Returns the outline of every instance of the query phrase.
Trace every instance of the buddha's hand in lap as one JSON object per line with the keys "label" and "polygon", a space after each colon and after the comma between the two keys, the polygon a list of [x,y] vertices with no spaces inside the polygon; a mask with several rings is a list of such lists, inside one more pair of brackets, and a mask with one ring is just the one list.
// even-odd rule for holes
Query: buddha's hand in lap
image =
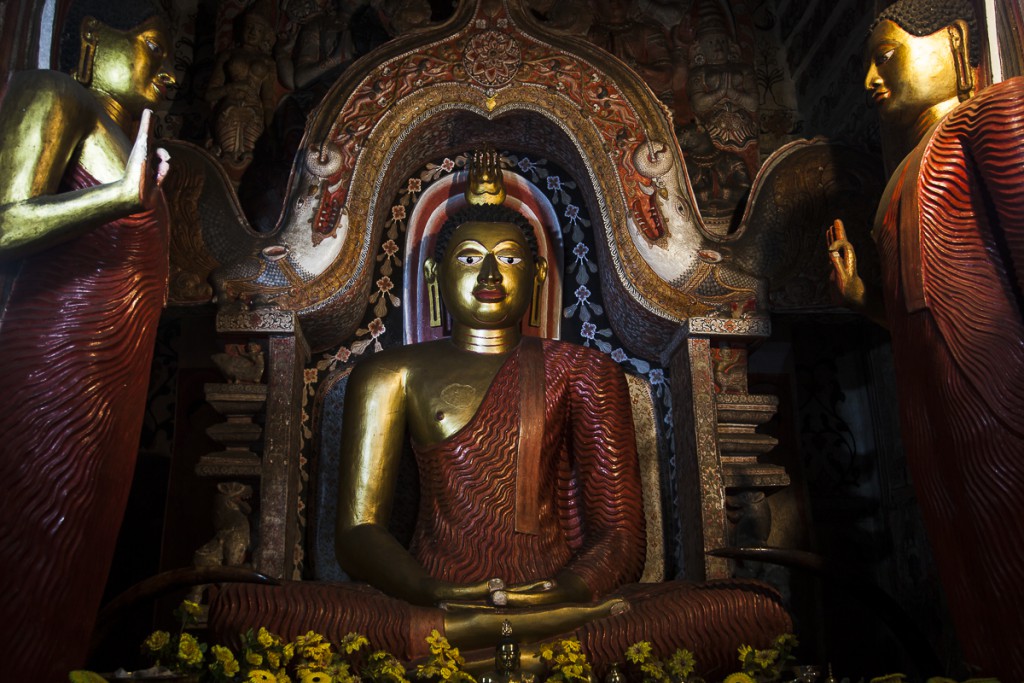
{"label": "buddha's hand in lap", "polygon": [[506,589],[504,581],[497,578],[493,578],[484,581],[460,584],[436,580],[428,580],[425,589],[430,598],[430,603],[441,606],[456,603],[464,603],[485,605],[490,603],[492,594]]}
{"label": "buddha's hand in lap", "polygon": [[585,583],[573,574],[563,573],[557,579],[541,580],[506,586],[502,585],[500,579],[494,582],[495,587],[486,602],[453,600],[443,602],[442,607],[448,610],[490,610],[496,608],[518,608],[545,607],[557,605],[588,605],[613,615],[628,608],[628,603],[620,599],[610,599],[598,602],[592,602],[590,592]]}

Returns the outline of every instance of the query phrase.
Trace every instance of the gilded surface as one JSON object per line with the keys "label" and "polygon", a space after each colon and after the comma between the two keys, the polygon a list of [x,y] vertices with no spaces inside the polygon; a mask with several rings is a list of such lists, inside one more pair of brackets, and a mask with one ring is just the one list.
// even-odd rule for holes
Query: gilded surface
{"label": "gilded surface", "polygon": [[661,493],[661,464],[658,457],[657,417],[655,413],[651,387],[646,381],[634,375],[626,374],[628,385],[644,494],[643,500],[646,523],[646,556],[641,583],[656,583],[665,580],[665,555]]}
{"label": "gilded surface", "polygon": [[[697,465],[699,469],[703,537],[705,549],[724,547],[726,542],[725,506],[723,476],[717,438],[717,419],[710,348],[710,340],[706,338],[690,338],[687,343],[691,375],[695,429]],[[730,575],[725,561],[720,558],[705,556],[704,561],[706,578],[720,578]]]}

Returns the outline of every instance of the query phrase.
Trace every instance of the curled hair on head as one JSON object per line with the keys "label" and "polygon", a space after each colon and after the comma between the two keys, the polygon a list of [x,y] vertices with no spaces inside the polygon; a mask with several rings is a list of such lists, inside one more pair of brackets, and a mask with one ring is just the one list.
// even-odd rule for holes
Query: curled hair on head
{"label": "curled hair on head", "polygon": [[439,263],[442,261],[449,242],[454,231],[461,225],[468,222],[508,223],[518,226],[536,261],[539,255],[537,240],[532,227],[524,216],[511,208],[501,205],[470,205],[447,219],[439,231],[434,251],[434,260]]}
{"label": "curled hair on head", "polygon": [[960,19],[967,23],[969,33],[968,38],[969,59],[972,67],[979,66],[981,59],[980,34],[974,8],[969,0],[899,0],[880,13],[869,29],[869,34],[883,20],[892,21],[909,34],[920,37],[932,34]]}
{"label": "curled hair on head", "polygon": [[76,0],[69,8],[65,18],[61,34],[58,66],[61,71],[68,73],[77,67],[81,48],[81,24],[85,17],[92,16],[111,28],[118,30],[125,31],[138,26],[151,17],[162,16],[162,12],[157,4],[152,0]]}

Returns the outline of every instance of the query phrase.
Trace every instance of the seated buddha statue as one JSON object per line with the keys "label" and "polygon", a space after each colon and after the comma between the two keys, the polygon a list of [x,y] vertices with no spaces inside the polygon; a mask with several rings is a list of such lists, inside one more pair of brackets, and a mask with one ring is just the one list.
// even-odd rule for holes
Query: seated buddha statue
{"label": "seated buddha statue", "polygon": [[[382,351],[359,362],[348,381],[342,430],[336,538],[337,559],[354,583],[297,582],[277,587],[224,585],[211,601],[210,624],[216,633],[228,637],[260,624],[289,637],[314,628],[332,640],[356,630],[408,662],[427,654],[426,638],[434,628],[487,669],[506,620],[522,643],[524,669],[537,668],[536,643],[557,638],[577,636],[599,673],[638,640],[648,640],[664,655],[682,646],[694,651],[704,673],[725,672],[734,662],[740,642],[762,643],[791,628],[789,618],[772,588],[750,581],[639,583],[646,553],[641,483],[627,384],[621,368],[607,354],[571,343],[522,335],[521,324],[545,279],[548,264],[536,255],[536,237],[523,216],[506,206],[494,157],[470,171],[469,207],[447,220],[423,269],[431,299],[439,296],[452,319],[452,337]],[[387,528],[404,440],[410,438],[419,472],[420,505],[411,543],[405,548]]]}

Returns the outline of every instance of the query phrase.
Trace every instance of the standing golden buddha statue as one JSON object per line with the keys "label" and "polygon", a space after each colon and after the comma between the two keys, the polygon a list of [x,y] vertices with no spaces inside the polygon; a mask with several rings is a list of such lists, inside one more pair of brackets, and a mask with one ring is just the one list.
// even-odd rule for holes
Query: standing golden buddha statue
{"label": "standing golden buddha statue", "polygon": [[1019,519],[1024,490],[1024,231],[1024,78],[1010,79],[974,94],[980,55],[976,18],[967,0],[900,0],[880,14],[868,40],[866,85],[879,111],[886,164],[891,176],[876,216],[873,234],[880,252],[883,274],[881,292],[868,290],[857,273],[856,256],[839,221],[828,237],[837,287],[849,302],[888,326],[892,335],[904,446],[941,580],[968,666],[984,675],[1015,681],[1024,678],[1024,541]]}
{"label": "standing golden buddha statue", "polygon": [[154,7],[136,1],[119,7],[100,1],[72,5],[67,22],[73,23],[61,52],[74,68],[74,75],[45,70],[14,73],[0,108],[0,372],[5,384],[0,400],[0,565],[8,592],[0,607],[0,621],[8,625],[6,677],[14,680],[65,681],[69,670],[83,666],[131,481],[141,427],[156,328],[164,300],[167,272],[167,225],[159,185],[167,169],[166,153],[151,154],[148,108],[160,101],[173,81],[167,64],[172,42]]}
{"label": "standing golden buddha statue", "polygon": [[[599,669],[621,658],[633,640],[648,640],[664,655],[681,646],[694,650],[705,673],[724,673],[732,665],[739,642],[766,643],[791,625],[772,588],[753,582],[638,584],[645,558],[645,529],[640,475],[627,386],[622,369],[607,354],[574,344],[522,335],[520,324],[545,281],[548,265],[537,254],[535,234],[523,216],[506,206],[496,155],[486,153],[470,171],[469,208],[446,221],[424,270],[431,298],[439,296],[453,319],[451,338],[385,350],[358,363],[347,384],[341,444],[336,551],[341,567],[360,584],[291,583],[280,587],[224,586],[211,602],[210,625],[219,633],[229,637],[261,624],[288,637],[313,629],[335,640],[354,630],[408,661],[427,654],[426,638],[435,628],[462,650],[489,648],[472,656],[486,663],[506,620],[522,640],[527,667],[537,664],[536,643],[558,637],[576,636]],[[390,533],[388,522],[405,439],[412,441],[420,481],[420,507],[411,544],[407,549]]]}

